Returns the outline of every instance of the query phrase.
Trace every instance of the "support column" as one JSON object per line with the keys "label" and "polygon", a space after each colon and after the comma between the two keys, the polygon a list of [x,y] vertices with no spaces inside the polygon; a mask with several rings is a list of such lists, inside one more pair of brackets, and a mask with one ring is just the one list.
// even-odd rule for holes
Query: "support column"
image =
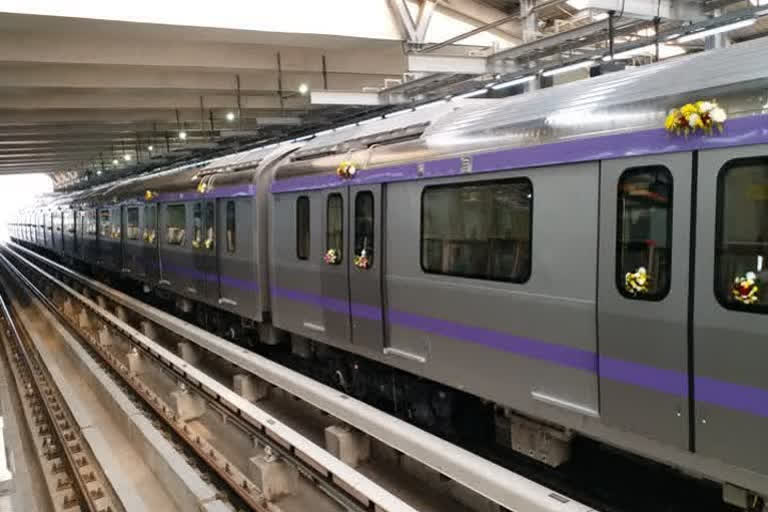
{"label": "support column", "polygon": [[253,376],[245,374],[236,374],[233,378],[233,388],[235,392],[247,400],[253,402],[261,400],[267,397],[269,388],[269,385],[264,381]]}
{"label": "support column", "polygon": [[203,398],[190,392],[182,382],[178,390],[171,392],[171,406],[180,421],[188,421],[196,419],[200,417],[205,413],[206,405]]}
{"label": "support column", "polygon": [[298,470],[294,467],[280,460],[272,453],[270,448],[266,446],[264,454],[251,458],[250,461],[249,476],[256,486],[260,488],[265,497],[268,501],[272,501],[279,497],[292,494],[296,491],[298,484]]}
{"label": "support column", "polygon": [[357,467],[360,463],[369,459],[371,443],[369,437],[360,431],[354,430],[345,425],[333,425],[325,428],[325,442],[327,451],[345,463],[352,467]]}
{"label": "support column", "polygon": [[111,332],[108,326],[105,324],[98,330],[98,337],[100,344],[107,347],[111,346],[113,342],[113,337]]}
{"label": "support column", "polygon": [[135,346],[126,354],[127,363],[130,373],[137,375],[140,375],[143,371],[142,357],[141,354]]}
{"label": "support column", "polygon": [[189,342],[180,342],[177,346],[177,355],[183,359],[187,363],[194,366],[198,364],[199,360],[199,351],[196,346]]}

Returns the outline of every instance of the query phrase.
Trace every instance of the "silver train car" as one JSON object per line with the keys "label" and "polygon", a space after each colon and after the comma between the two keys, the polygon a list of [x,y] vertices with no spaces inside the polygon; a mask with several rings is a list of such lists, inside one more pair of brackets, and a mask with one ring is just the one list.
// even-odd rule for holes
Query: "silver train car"
{"label": "silver train car", "polygon": [[[520,424],[539,432],[576,433],[711,480],[768,497],[768,73],[766,44],[753,44],[708,52],[499,100],[452,100],[336,131],[302,142],[266,147],[77,194],[48,196],[38,207],[24,211],[10,228],[15,241],[136,282],[173,297],[182,312],[240,342],[256,331],[261,344],[291,343],[293,354],[332,372],[337,384],[357,396],[382,392],[376,368],[395,368],[421,382],[437,383],[412,401],[415,419],[441,421],[454,389],[495,404],[498,441],[517,446]],[[722,133],[683,136],[664,131],[666,113],[690,101],[715,99],[729,114]]]}

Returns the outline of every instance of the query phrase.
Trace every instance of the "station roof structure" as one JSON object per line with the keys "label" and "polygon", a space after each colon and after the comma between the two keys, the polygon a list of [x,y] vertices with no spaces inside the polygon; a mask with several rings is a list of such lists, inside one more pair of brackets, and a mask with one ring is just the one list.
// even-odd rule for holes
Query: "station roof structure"
{"label": "station roof structure", "polygon": [[704,38],[685,43],[665,40],[659,43],[661,58],[762,36],[768,31],[767,0],[634,1],[635,12],[617,12],[610,0],[266,0],[259,2],[219,0],[215,5],[195,2],[136,0],[132,2],[71,2],[6,0],[0,8],[0,173],[50,173],[59,189],[80,187],[277,140],[296,137],[452,95],[465,94],[504,80],[585,59],[603,60],[612,45],[616,59],[626,54],[625,63],[640,64],[654,60],[657,37],[698,32],[741,23],[740,28],[721,33],[719,42]]}

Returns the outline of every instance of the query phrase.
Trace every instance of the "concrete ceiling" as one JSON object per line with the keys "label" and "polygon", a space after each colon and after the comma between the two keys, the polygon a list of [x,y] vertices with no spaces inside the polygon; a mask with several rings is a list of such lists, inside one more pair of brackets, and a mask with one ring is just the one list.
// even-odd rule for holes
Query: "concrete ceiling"
{"label": "concrete ceiling", "polygon": [[[344,89],[383,88],[385,79],[400,79],[405,67],[400,41],[311,34],[288,34],[201,27],[192,27],[0,13],[0,172],[51,172],[80,167],[104,160],[108,168],[114,158],[130,152],[132,161],[151,156],[147,148],[152,145],[155,153],[242,134],[258,135],[299,123],[305,117],[322,114],[322,109],[310,106],[307,97],[298,93],[300,83],[315,89]],[[242,116],[230,121],[226,116],[231,112]],[[178,136],[183,129],[188,135],[184,142]]]}

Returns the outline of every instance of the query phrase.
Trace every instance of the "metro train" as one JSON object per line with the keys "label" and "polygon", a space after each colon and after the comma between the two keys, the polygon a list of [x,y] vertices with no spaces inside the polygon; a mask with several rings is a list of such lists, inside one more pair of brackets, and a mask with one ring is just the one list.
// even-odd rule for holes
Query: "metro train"
{"label": "metro train", "polygon": [[[570,439],[582,436],[727,486],[730,501],[768,496],[768,125],[768,46],[754,43],[689,56],[500,99],[452,99],[320,134],[309,140],[285,142],[74,193],[53,194],[20,214],[10,227],[12,240],[120,282],[135,282],[150,296],[170,297],[180,313],[239,343],[284,346],[302,365],[350,394],[370,401],[393,402],[415,423],[429,426],[474,421],[463,397],[477,397],[493,408],[492,431],[498,441],[556,465],[565,459]],[[728,114],[721,133],[674,134],[663,128],[669,110],[697,100],[716,100]]]}

